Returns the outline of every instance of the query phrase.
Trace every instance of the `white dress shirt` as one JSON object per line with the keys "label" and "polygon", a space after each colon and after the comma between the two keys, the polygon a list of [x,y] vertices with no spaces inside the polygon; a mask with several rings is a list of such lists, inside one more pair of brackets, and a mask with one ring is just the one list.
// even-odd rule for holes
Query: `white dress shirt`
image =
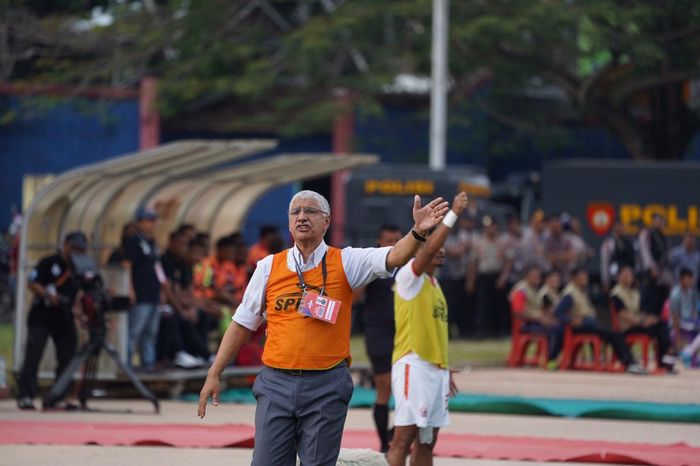
{"label": "white dress shirt", "polygon": [[[387,271],[386,266],[386,259],[391,247],[373,248],[356,248],[348,247],[341,250],[341,258],[343,269],[349,284],[354,289],[367,285],[376,278],[387,278],[392,276],[394,271]],[[273,255],[269,255],[257,262],[257,266],[246,289],[241,303],[238,307],[232,320],[254,332],[266,318],[266,304],[265,293],[272,267]],[[297,262],[302,273],[318,267],[327,251],[328,247],[323,240],[309,257],[308,261],[304,262],[302,255],[296,245],[288,250],[287,259],[287,269],[295,273]]]}

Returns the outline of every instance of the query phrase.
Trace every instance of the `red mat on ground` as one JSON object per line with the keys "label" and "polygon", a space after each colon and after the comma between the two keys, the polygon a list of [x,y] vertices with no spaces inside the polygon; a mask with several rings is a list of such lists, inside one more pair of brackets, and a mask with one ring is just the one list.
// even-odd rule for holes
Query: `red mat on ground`
{"label": "red mat on ground", "polygon": [[[591,462],[665,466],[700,465],[700,448],[691,447],[683,443],[668,445],[540,438],[460,434],[440,433],[435,452],[437,456],[510,460],[577,462]],[[211,448],[226,447],[252,448],[253,444],[254,428],[247,425],[163,424],[94,423],[39,421],[1,421],[0,426],[0,444],[82,445],[87,444],[112,445],[156,445]],[[377,439],[374,431],[364,430],[345,430],[342,445],[346,448],[376,448]]]}
{"label": "red mat on ground", "polygon": [[[580,440],[464,434],[451,434],[443,431],[439,436],[435,451],[436,456],[447,457],[460,457],[476,459],[538,461],[579,462],[648,465],[688,466],[700,465],[700,448],[691,447],[684,443],[668,445]],[[345,431],[342,446],[346,448],[376,448],[376,433],[366,431]]]}
{"label": "red mat on ground", "polygon": [[247,425],[219,425],[215,426],[203,424],[145,424],[36,421],[1,421],[0,426],[0,444],[80,445],[91,444],[110,446],[147,446],[202,447],[212,448],[227,447],[253,448],[254,427]]}

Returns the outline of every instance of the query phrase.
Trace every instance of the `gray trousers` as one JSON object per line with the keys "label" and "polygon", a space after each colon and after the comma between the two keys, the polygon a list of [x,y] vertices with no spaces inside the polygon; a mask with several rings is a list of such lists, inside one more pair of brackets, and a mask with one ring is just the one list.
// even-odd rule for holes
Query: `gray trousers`
{"label": "gray trousers", "polygon": [[325,371],[314,372],[300,376],[283,373],[267,367],[258,374],[253,387],[253,393],[257,401],[255,420],[255,442],[252,462],[252,466],[295,466],[297,453],[303,466],[335,466],[339,453],[341,440],[349,402],[353,391],[353,384],[349,369],[345,365]]}

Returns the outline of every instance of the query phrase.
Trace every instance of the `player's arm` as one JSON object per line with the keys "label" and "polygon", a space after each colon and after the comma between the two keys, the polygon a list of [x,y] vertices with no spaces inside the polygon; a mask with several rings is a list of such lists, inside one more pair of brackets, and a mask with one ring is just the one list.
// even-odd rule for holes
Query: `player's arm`
{"label": "player's arm", "polygon": [[423,248],[419,251],[413,264],[413,270],[417,276],[422,275],[427,269],[435,256],[442,247],[450,231],[454,224],[468,204],[468,199],[465,192],[461,192],[454,197],[451,211],[453,215],[448,217],[449,226],[444,222],[440,223],[435,231],[431,234]]}

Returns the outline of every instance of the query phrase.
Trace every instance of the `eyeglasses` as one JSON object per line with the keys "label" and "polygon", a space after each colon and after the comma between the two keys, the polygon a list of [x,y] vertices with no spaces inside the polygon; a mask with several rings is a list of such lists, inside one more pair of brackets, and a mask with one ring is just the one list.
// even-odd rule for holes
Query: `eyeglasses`
{"label": "eyeglasses", "polygon": [[328,215],[327,213],[319,209],[311,207],[298,207],[289,211],[289,215],[292,216],[299,216],[303,209],[304,214],[311,216],[322,214]]}

